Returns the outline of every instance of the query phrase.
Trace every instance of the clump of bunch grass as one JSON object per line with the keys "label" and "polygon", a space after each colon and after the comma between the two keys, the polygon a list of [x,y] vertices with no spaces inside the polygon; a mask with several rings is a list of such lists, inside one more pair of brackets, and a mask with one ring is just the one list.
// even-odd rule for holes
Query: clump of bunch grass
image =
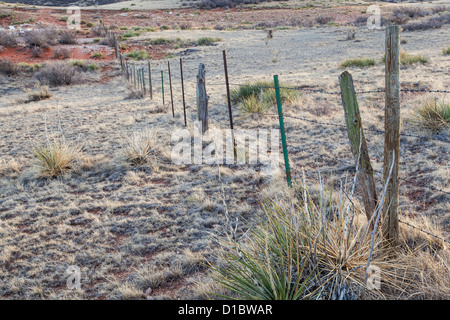
{"label": "clump of bunch grass", "polygon": [[377,65],[375,59],[369,58],[355,58],[353,59],[348,59],[341,63],[341,68],[347,68],[352,67],[365,68]]}
{"label": "clump of bunch grass", "polygon": [[197,45],[200,46],[210,46],[217,42],[221,41],[223,39],[216,37],[217,38],[209,37],[203,37],[197,40]]}
{"label": "clump of bunch grass", "polygon": [[421,103],[419,107],[415,110],[414,117],[414,122],[420,126],[425,128],[433,133],[437,133],[446,128],[450,128],[450,102],[443,100],[439,100],[431,98],[428,98]]}
{"label": "clump of bunch grass", "polygon": [[40,101],[48,99],[49,99],[53,96],[49,93],[49,88],[48,86],[44,86],[36,85],[34,90],[27,89],[28,94],[28,98],[26,102],[33,102]]}
{"label": "clump of bunch grass", "polygon": [[[241,102],[246,99],[252,96],[256,95],[261,96],[263,100],[271,103],[276,105],[276,94],[273,82],[265,81],[256,81],[258,82],[251,83],[247,82],[235,89],[231,90],[230,95],[231,101],[235,104]],[[280,84],[280,94],[281,102],[289,102],[293,100],[300,95],[298,91],[291,89],[287,89],[288,86],[284,84]]]}
{"label": "clump of bunch grass", "polygon": [[[428,58],[424,56],[420,55],[413,55],[408,53],[404,51],[400,51],[400,64],[403,66],[409,66],[418,63],[424,64],[428,63]],[[386,56],[384,55],[382,59],[383,64],[385,62]]]}
{"label": "clump of bunch grass", "polygon": [[450,55],[450,47],[446,47],[448,48],[444,48],[442,51],[444,55]]}
{"label": "clump of bunch grass", "polygon": [[149,58],[149,55],[147,51],[145,50],[134,50],[126,54],[126,56],[134,60],[144,60]]}
{"label": "clump of bunch grass", "polygon": [[123,147],[124,153],[125,158],[128,163],[133,166],[139,166],[147,164],[151,166],[154,170],[158,168],[157,162],[160,160],[167,157],[165,152],[157,143],[156,133],[148,129],[143,130],[135,131],[127,140]]}
{"label": "clump of bunch grass", "polygon": [[49,177],[51,178],[63,175],[73,169],[75,163],[82,149],[80,145],[67,141],[63,135],[52,139],[48,138],[46,143],[33,148],[33,152],[35,159],[35,167],[39,177]]}

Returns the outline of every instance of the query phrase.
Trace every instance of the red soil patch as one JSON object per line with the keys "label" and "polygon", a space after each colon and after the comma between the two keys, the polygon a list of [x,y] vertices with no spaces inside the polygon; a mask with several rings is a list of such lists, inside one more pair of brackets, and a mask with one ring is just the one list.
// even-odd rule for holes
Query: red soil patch
{"label": "red soil patch", "polygon": [[[31,53],[31,49],[26,47],[16,47],[14,48],[4,48],[4,50],[0,52],[0,59],[10,60],[15,63],[23,62],[28,63],[42,63],[51,60],[56,61],[62,59],[55,59],[53,55],[54,48],[45,49],[43,53],[38,57],[33,57]],[[103,52],[103,59],[97,59],[91,58],[94,50],[90,50],[87,46],[81,45],[76,47],[70,46],[69,50],[70,50],[71,59],[82,60],[87,60],[108,61],[112,60],[116,57],[112,53],[112,49],[108,48],[101,48],[95,51],[96,52]]]}

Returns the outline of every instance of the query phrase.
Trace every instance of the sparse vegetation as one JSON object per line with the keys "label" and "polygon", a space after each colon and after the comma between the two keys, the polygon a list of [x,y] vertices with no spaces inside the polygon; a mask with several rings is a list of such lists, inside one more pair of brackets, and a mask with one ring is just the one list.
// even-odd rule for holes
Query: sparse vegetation
{"label": "sparse vegetation", "polygon": [[147,164],[153,167],[153,169],[157,169],[157,164],[159,160],[166,156],[163,150],[157,143],[156,135],[153,131],[149,130],[141,130],[133,132],[133,133],[124,146],[124,151],[125,157],[127,162],[134,166],[141,166],[139,165]]}
{"label": "sparse vegetation", "polygon": [[450,55],[450,47],[446,47],[448,48],[444,48],[442,51],[444,55]]}
{"label": "sparse vegetation", "polygon": [[375,59],[369,58],[355,58],[351,59],[348,59],[341,63],[341,68],[346,68],[353,67],[364,68],[374,66],[376,65],[376,63]]}
{"label": "sparse vegetation", "polygon": [[14,75],[18,72],[18,68],[17,65],[10,60],[4,59],[0,59],[0,73],[5,75],[10,76]]}
{"label": "sparse vegetation", "polygon": [[145,50],[134,50],[132,51],[127,53],[126,56],[134,60],[144,60],[149,58],[149,55],[147,51]]}
{"label": "sparse vegetation", "polygon": [[175,41],[171,39],[161,38],[158,38],[150,40],[150,44],[153,45],[166,45],[174,42]]}
{"label": "sparse vegetation", "polygon": [[98,59],[102,59],[104,58],[104,54],[101,52],[94,52],[91,57],[91,58]]}
{"label": "sparse vegetation", "polygon": [[218,42],[222,40],[221,38],[215,37],[217,38],[209,37],[203,37],[197,40],[197,45],[200,46],[207,46],[214,45],[215,42]]}
{"label": "sparse vegetation", "polygon": [[55,28],[48,27],[46,28],[40,28],[31,30],[24,33],[24,39],[26,43],[29,47],[39,47],[45,49],[49,47],[55,43],[58,36],[58,33]]}
{"label": "sparse vegetation", "polygon": [[27,98],[28,96],[27,103],[32,102],[40,101],[44,100],[49,99],[53,96],[49,93],[48,89],[49,90],[48,86],[45,86],[41,87],[40,85],[36,85],[34,90],[27,90],[28,93]]}
{"label": "sparse vegetation", "polygon": [[56,86],[60,86],[69,85],[77,83],[81,80],[81,76],[77,69],[73,66],[69,64],[62,62],[57,62],[53,63],[49,63],[44,66],[37,72],[36,77],[42,85]]}
{"label": "sparse vegetation", "polygon": [[53,178],[67,173],[72,169],[77,158],[80,154],[81,148],[78,144],[67,141],[63,136],[52,138],[54,139],[49,138],[45,144],[40,145],[33,147],[33,152],[35,159],[35,169],[39,177],[48,177]]}
{"label": "sparse vegetation", "polygon": [[443,99],[441,100],[430,98],[428,98],[422,102],[422,103],[415,111],[414,116],[414,122],[420,126],[425,128],[430,131],[434,133],[438,133],[445,128],[450,128],[450,102]]}
{"label": "sparse vegetation", "polygon": [[58,47],[53,49],[53,57],[56,59],[67,59],[71,57],[71,50],[70,50],[67,48],[62,47]]}
{"label": "sparse vegetation", "polygon": [[11,47],[12,47],[16,46],[17,42],[16,36],[11,32],[9,31],[4,30],[0,30],[0,46]]}
{"label": "sparse vegetation", "polygon": [[70,30],[65,30],[61,32],[59,40],[59,43],[64,44],[75,44],[77,43],[77,39],[76,34],[74,31]]}

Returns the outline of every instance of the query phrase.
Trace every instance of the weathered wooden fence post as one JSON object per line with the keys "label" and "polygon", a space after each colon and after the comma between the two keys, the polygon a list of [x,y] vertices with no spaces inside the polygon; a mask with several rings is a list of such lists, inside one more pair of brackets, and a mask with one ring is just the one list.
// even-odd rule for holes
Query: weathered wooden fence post
{"label": "weathered wooden fence post", "polygon": [[399,177],[399,162],[400,132],[400,82],[399,78],[400,68],[400,26],[386,26],[386,45],[385,74],[385,133],[384,156],[384,172],[383,176],[385,185],[394,158],[394,165],[391,178],[388,182],[387,189],[383,206],[383,234],[385,238],[391,246],[396,246],[398,239],[398,215]]}
{"label": "weathered wooden fence post", "polygon": [[206,72],[204,64],[200,63],[199,65],[197,79],[197,88],[196,92],[197,102],[197,110],[198,120],[201,121],[202,129],[202,134],[206,132],[208,128],[208,100],[209,98],[206,92],[205,79],[205,72]]}
{"label": "weathered wooden fence post", "polygon": [[373,171],[362,126],[362,122],[356,95],[351,74],[346,71],[344,71],[339,77],[342,101],[344,109],[345,119],[348,131],[348,135],[350,142],[353,155],[358,161],[359,158],[358,173],[358,183],[361,190],[362,196],[367,218],[369,221],[375,212],[377,205],[377,191],[374,179]]}

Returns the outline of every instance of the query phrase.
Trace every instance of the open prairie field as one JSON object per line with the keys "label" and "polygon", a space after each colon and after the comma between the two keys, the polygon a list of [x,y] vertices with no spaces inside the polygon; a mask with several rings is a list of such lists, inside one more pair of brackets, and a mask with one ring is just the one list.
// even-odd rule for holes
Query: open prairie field
{"label": "open prairie field", "polygon": [[[316,241],[316,251],[307,251],[312,243],[294,246],[303,267],[291,273],[306,285],[296,299],[449,299],[450,287],[448,242],[450,230],[450,1],[415,2],[313,1],[264,1],[233,6],[233,1],[192,1],[80,1],[21,1],[0,2],[0,299],[216,299],[224,296],[255,298],[268,287],[266,298],[275,299],[274,278],[257,272],[268,269],[292,284],[281,264],[286,262],[270,244],[279,230],[285,239]],[[367,222],[359,183],[354,182],[357,170],[346,126],[339,77],[346,69],[352,75],[377,192],[382,200],[385,129],[385,56],[386,26],[401,25],[400,100],[401,117],[399,170],[398,241],[393,254],[386,258],[381,232],[360,236]],[[223,135],[230,126],[223,53],[226,52],[234,129],[249,132],[281,132],[274,87],[274,74],[280,81],[285,133],[293,187],[287,185],[281,140],[279,146],[279,162],[272,166],[248,161],[241,148],[236,150],[237,163],[176,163],[173,154],[180,142],[173,133],[182,132],[188,137],[187,146],[206,150],[210,143],[196,131],[199,64],[204,64],[209,130]],[[230,281],[229,261],[248,260],[266,266],[252,269],[247,265],[237,267],[258,290],[248,296],[220,284],[220,275]],[[309,234],[296,235],[302,224],[296,212],[319,213],[318,235],[331,229],[323,258],[316,260],[322,236],[314,236],[310,217]],[[365,266],[371,258],[381,269],[381,287],[365,291]],[[67,288],[70,268],[78,270],[79,286],[74,290]],[[367,19],[377,12],[368,10],[369,5],[377,5],[379,28],[368,28]],[[79,18],[65,8],[70,5],[80,5]],[[145,92],[140,86],[135,73],[144,74]],[[239,259],[226,256],[235,249]],[[355,229],[355,242],[347,240]],[[269,229],[276,220],[282,227]],[[287,219],[281,218],[275,213],[285,212]],[[268,282],[258,283],[259,275]]]}

